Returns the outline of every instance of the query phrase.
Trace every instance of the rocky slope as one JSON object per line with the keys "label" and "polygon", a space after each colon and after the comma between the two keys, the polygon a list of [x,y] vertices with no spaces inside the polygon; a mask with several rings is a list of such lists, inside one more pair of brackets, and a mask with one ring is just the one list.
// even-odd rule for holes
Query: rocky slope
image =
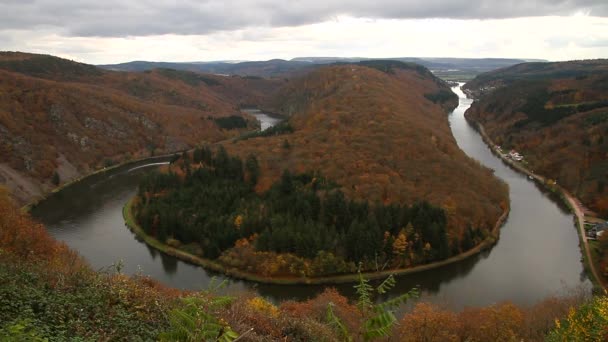
{"label": "rocky slope", "polygon": [[41,195],[56,185],[96,169],[129,159],[181,150],[206,142],[215,142],[239,133],[220,128],[214,119],[233,115],[243,116],[239,109],[242,104],[261,106],[283,84],[282,80],[270,81],[256,78],[226,77],[165,69],[160,69],[139,73],[113,72],[51,56],[9,52],[1,52],[0,58],[0,183],[7,185],[15,197],[22,203]]}

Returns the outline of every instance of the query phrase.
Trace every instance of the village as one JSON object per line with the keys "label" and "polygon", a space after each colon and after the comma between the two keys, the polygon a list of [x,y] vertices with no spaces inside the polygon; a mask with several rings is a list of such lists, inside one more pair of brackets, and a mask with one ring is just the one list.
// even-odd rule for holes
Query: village
{"label": "village", "polygon": [[595,240],[599,239],[606,230],[608,230],[608,221],[601,221],[601,219],[591,218],[585,217],[585,231],[587,238],[591,240]]}
{"label": "village", "polygon": [[497,145],[495,147],[498,152],[504,156],[504,157],[509,158],[515,161],[521,161],[525,158],[520,153],[512,149],[509,153],[504,153],[502,147]]}

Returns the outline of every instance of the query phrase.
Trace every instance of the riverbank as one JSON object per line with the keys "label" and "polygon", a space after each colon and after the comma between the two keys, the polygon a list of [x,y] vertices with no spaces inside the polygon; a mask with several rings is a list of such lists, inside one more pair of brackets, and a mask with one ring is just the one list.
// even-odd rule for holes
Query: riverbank
{"label": "riverbank", "polygon": [[[182,260],[231,277],[260,283],[280,285],[324,285],[350,283],[359,282],[359,274],[349,274],[321,277],[268,277],[232,268],[228,268],[212,260],[206,259],[170,246],[145,233],[135,220],[132,211],[133,197],[123,206],[123,215],[126,225],[135,235],[149,246],[159,251]],[[428,264],[402,269],[394,269],[375,272],[366,272],[361,274],[367,279],[383,279],[391,275],[400,276],[426,271],[444,266],[464,260],[494,246],[499,241],[500,229],[506,221],[509,211],[507,207],[496,223],[489,236],[483,241],[472,249],[444,260]]]}
{"label": "riverbank", "polygon": [[532,172],[524,166],[508,158],[502,153],[498,151],[497,146],[487,134],[482,124],[476,121],[471,119],[465,115],[465,119],[477,130],[486,144],[490,149],[494,155],[498,156],[503,162],[516,171],[526,175],[542,186],[545,189],[558,195],[564,204],[567,206],[574,216],[574,222],[579,238],[579,247],[584,251],[582,254],[583,266],[591,281],[595,289],[606,293],[607,285],[599,275],[590,248],[584,229],[584,211],[580,204],[579,200],[565,189],[558,185],[549,185],[545,177]]}
{"label": "riverbank", "polygon": [[42,196],[21,207],[22,212],[28,213],[37,205],[41,202],[69,187],[81,182],[92,177],[96,176],[125,167],[141,163],[168,162],[172,156],[177,153],[181,153],[183,151],[176,151],[174,153],[142,158],[128,161],[100,169],[82,176],[73,179],[53,189]]}

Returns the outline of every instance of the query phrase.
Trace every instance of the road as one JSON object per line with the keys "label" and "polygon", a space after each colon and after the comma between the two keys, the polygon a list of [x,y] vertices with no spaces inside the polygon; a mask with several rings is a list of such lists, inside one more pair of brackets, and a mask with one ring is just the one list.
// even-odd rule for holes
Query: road
{"label": "road", "polygon": [[561,190],[565,198],[569,203],[574,212],[576,218],[579,231],[583,244],[589,266],[594,277],[605,292],[606,292],[606,287],[604,283],[600,277],[598,273],[592,258],[590,249],[587,237],[585,233],[584,226],[584,210],[582,206],[578,200],[572,195],[564,189],[560,187]]}

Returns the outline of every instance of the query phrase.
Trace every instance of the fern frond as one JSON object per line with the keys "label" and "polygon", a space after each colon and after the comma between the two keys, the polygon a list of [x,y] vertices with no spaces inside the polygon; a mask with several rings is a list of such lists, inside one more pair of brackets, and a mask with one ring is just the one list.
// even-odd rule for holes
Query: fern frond
{"label": "fern frond", "polygon": [[369,284],[368,280],[365,279],[359,271],[359,284],[354,286],[356,290],[358,297],[358,301],[357,305],[360,310],[367,310],[372,307],[372,297],[373,287]]}
{"label": "fern frond", "polygon": [[393,309],[405,303],[410,299],[415,298],[417,298],[419,294],[418,288],[414,288],[409,291],[408,292],[397,297],[384,302],[377,305],[378,309],[386,310]]}
{"label": "fern frond", "polygon": [[379,311],[377,315],[373,316],[367,320],[364,324],[364,332],[363,336],[366,341],[378,338],[385,337],[389,336],[391,332],[393,326],[397,319],[391,311]]}
{"label": "fern frond", "polygon": [[396,281],[393,275],[392,274],[384,280],[377,288],[377,292],[380,294],[384,294],[391,289],[396,285]]}
{"label": "fern frond", "polygon": [[334,314],[333,309],[334,304],[330,302],[328,305],[326,316],[327,323],[332,327],[338,331],[340,338],[345,341],[352,341],[352,338],[349,333],[348,330],[339,317]]}

